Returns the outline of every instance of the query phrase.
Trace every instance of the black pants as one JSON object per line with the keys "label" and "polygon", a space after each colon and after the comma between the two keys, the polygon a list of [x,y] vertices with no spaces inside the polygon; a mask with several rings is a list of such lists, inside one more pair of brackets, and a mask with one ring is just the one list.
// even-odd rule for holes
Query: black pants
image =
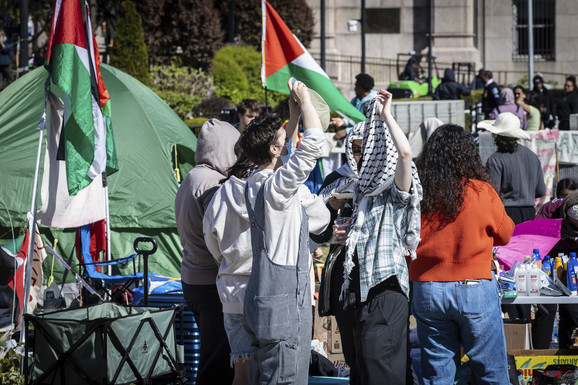
{"label": "black pants", "polygon": [[559,346],[562,349],[566,349],[570,348],[572,344],[571,337],[573,332],[578,326],[578,305],[575,304],[571,305],[564,305],[560,304],[559,309],[560,321],[558,330]]}
{"label": "black pants", "polygon": [[339,299],[343,282],[344,269],[343,265],[345,258],[346,249],[344,247],[343,250],[337,258],[333,267],[331,280],[330,297],[331,307],[339,328],[343,352],[346,362],[350,368],[350,385],[363,385],[360,381],[356,364],[356,357],[353,328],[354,323],[355,309],[351,306],[343,310],[343,304]]}
{"label": "black pants", "polygon": [[552,338],[553,325],[556,316],[557,306],[556,304],[543,304],[545,305],[539,306],[536,312],[534,321],[532,323],[532,340],[534,349],[549,349]]}
{"label": "black pants", "polygon": [[406,384],[407,349],[408,339],[408,316],[409,312],[408,299],[401,290],[396,277],[392,277],[370,290],[367,301],[357,305],[354,322],[354,334],[357,364],[362,384],[371,385],[380,385],[384,384],[395,385]]}
{"label": "black pants", "polygon": [[230,365],[230,348],[224,326],[222,306],[217,290],[216,285],[189,285],[182,282],[184,296],[188,307],[193,313],[200,335],[201,342],[199,364],[196,381],[196,385],[231,384],[234,377],[234,371]]}

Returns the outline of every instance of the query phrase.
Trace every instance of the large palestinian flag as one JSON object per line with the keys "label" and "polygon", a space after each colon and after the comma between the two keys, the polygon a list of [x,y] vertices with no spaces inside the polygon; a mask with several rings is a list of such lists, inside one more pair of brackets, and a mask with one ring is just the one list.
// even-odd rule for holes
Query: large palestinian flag
{"label": "large palestinian flag", "polygon": [[47,54],[46,68],[50,73],[52,83],[60,88],[64,95],[64,120],[58,152],[58,158],[65,160],[68,191],[72,196],[90,184],[96,176],[105,171],[110,174],[117,170],[115,150],[111,127],[109,95],[100,76],[100,60],[90,21],[87,4],[82,0],[56,0]]}
{"label": "large palestinian flag", "polygon": [[263,24],[262,47],[262,67],[261,76],[263,86],[269,89],[289,94],[287,83],[292,76],[301,81],[320,95],[332,110],[338,111],[349,117],[356,123],[365,119],[364,115],[351,104],[334,85],[330,79],[297,38],[292,33],[277,13],[267,1],[262,0]]}

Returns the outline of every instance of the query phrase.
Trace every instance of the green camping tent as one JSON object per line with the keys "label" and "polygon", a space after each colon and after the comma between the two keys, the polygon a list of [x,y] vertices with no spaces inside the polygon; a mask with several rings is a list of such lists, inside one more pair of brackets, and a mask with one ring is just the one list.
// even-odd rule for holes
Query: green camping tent
{"label": "green camping tent", "polygon": [[[174,277],[180,276],[181,247],[174,217],[174,201],[178,186],[174,171],[175,152],[181,175],[185,175],[193,167],[196,139],[193,133],[173,111],[147,87],[132,77],[104,63],[101,68],[102,76],[110,94],[114,135],[117,148],[119,171],[109,177],[110,220],[112,232],[111,247],[113,258],[119,258],[133,254],[133,240],[139,236],[150,236],[156,239],[160,249],[150,258],[149,271]],[[38,68],[17,80],[0,93],[0,170],[0,228],[4,229],[1,242],[12,236],[7,230],[10,226],[10,218],[15,227],[26,227],[26,214],[30,209],[39,133],[36,127],[42,115],[44,98],[44,86],[47,73],[44,68]],[[45,242],[53,245],[55,237],[59,240],[56,251],[67,259],[73,253],[75,229],[60,230],[39,226]],[[51,263],[44,263],[45,277],[50,276]],[[54,269],[62,271],[57,261]],[[55,275],[57,282],[60,274],[56,271]],[[2,199],[8,209],[3,208]]]}

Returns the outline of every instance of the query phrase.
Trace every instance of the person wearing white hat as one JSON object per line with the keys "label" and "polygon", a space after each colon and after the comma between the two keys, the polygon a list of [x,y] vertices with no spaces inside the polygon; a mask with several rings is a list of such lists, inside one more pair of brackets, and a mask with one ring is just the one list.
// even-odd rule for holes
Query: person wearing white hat
{"label": "person wearing white hat", "polygon": [[[543,196],[546,190],[541,163],[538,157],[526,147],[518,143],[519,139],[530,139],[529,135],[520,128],[520,119],[511,112],[505,112],[498,115],[495,121],[485,121],[478,123],[478,128],[482,128],[494,134],[494,140],[498,150],[487,159],[486,166],[499,193],[507,213],[516,225],[517,224],[534,219],[535,215],[535,205],[534,200]],[[508,312],[510,319],[531,319],[530,307],[526,305],[503,306],[503,311]]]}
{"label": "person wearing white hat", "polygon": [[501,197],[508,214],[516,224],[535,218],[535,207],[534,200],[543,196],[546,191],[541,163],[537,156],[526,147],[518,143],[519,139],[530,139],[529,135],[520,128],[520,122],[517,116],[508,112],[498,114],[496,121],[485,121],[478,123],[478,127],[485,129],[494,134],[494,140],[498,151],[490,156],[486,165]]}

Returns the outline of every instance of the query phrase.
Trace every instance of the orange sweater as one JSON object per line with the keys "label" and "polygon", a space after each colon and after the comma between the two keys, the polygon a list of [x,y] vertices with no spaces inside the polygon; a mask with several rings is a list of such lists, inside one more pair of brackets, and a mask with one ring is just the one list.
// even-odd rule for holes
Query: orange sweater
{"label": "orange sweater", "polygon": [[464,189],[462,210],[453,221],[440,229],[438,220],[429,221],[422,215],[421,235],[422,239],[417,250],[417,259],[411,262],[409,273],[410,281],[461,281],[467,279],[491,279],[491,263],[493,246],[499,246],[507,244],[513,232],[515,225],[506,213],[503,204],[495,191],[489,184],[476,180],[472,180]]}

